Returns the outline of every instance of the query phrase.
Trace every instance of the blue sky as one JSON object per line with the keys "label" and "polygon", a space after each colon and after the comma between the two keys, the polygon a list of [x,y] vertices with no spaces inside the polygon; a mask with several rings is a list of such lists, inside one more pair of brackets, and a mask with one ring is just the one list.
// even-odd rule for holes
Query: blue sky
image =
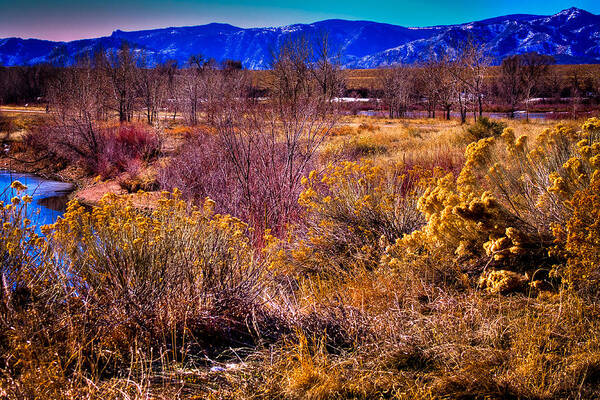
{"label": "blue sky", "polygon": [[0,37],[33,37],[54,40],[69,40],[108,35],[115,29],[129,30],[146,29],[173,26],[198,25],[213,22],[223,22],[243,27],[279,26],[295,23],[305,23],[332,18],[370,20],[408,26],[423,26],[467,22],[506,14],[523,13],[548,15],[573,6],[585,9],[595,14],[600,14],[600,0],[573,0],[569,1],[553,0],[499,0],[495,1],[457,0],[412,1],[408,2],[388,0],[382,1],[354,0],[337,1],[333,0],[304,0],[282,1],[252,0],[199,1],[189,0],[93,0],[82,1],[68,0],[44,1],[40,0],[0,0]]}

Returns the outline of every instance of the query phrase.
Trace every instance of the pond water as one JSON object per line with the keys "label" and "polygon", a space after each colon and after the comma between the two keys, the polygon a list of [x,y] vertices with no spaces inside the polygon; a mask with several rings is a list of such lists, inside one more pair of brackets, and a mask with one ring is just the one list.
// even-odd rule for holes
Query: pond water
{"label": "pond water", "polygon": [[[540,120],[545,120],[555,116],[551,112],[529,112],[529,119]],[[388,116],[387,112],[372,110],[368,110],[366,111],[360,111],[356,114],[364,116],[371,116],[384,117]],[[510,117],[509,113],[491,112],[484,112],[482,115],[494,119],[506,119]],[[405,117],[410,118],[427,118],[428,116],[426,111],[410,111],[406,113]],[[516,111],[514,114],[514,119],[524,119],[528,116],[525,111]],[[460,118],[460,114],[457,112],[451,112],[451,118]],[[439,118],[443,118],[443,114],[440,110],[435,114]],[[468,120],[473,116],[472,111],[466,115]],[[569,117],[569,113],[562,113],[565,118]]]}
{"label": "pond water", "polygon": [[58,217],[62,215],[65,211],[69,193],[73,191],[73,185],[69,183],[47,180],[32,174],[15,173],[10,171],[0,170],[0,201],[9,202],[11,198],[17,194],[15,190],[11,188],[11,183],[16,180],[27,186],[27,190],[20,195],[28,194],[34,198],[28,209],[29,217],[35,225],[39,226],[54,223]]}

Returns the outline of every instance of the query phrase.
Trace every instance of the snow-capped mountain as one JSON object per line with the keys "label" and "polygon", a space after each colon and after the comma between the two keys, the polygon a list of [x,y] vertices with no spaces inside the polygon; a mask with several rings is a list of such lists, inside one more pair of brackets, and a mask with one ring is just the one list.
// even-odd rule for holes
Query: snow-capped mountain
{"label": "snow-capped mountain", "polygon": [[56,42],[33,39],[8,38],[0,40],[0,64],[9,66],[18,65],[28,65],[53,61],[61,58],[72,64],[79,55],[102,49],[110,51],[118,48],[124,40],[142,52],[150,64],[175,59],[179,65],[184,65],[191,55],[199,54],[221,61],[227,59],[240,60],[246,69],[264,69],[269,67],[273,52],[280,44],[297,35],[313,38],[328,34],[330,47],[341,54],[344,67],[352,68],[370,68],[399,62],[410,63],[417,61],[430,54],[457,50],[468,38],[485,44],[486,50],[495,63],[499,63],[505,56],[533,51],[554,56],[558,63],[600,63],[600,17],[578,8],[570,8],[551,16],[516,14],[463,24],[416,28],[365,21],[327,20],[309,24],[299,24],[281,27],[253,28],[245,29],[226,24],[212,24],[189,27],[177,27],[129,32],[117,30],[107,37],[66,42]]}

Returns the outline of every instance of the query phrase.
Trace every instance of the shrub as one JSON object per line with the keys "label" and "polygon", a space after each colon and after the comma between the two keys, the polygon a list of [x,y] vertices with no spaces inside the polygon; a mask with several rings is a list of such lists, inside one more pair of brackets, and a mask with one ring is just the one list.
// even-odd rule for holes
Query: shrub
{"label": "shrub", "polygon": [[96,166],[94,172],[102,175],[106,177],[114,176],[120,172],[125,171],[132,160],[148,161],[158,156],[160,152],[161,145],[157,134],[144,125],[138,124],[122,124],[115,128],[110,128],[103,130],[102,148],[97,156]]}
{"label": "shrub", "polygon": [[45,263],[45,256],[42,244],[44,240],[37,235],[35,228],[31,221],[31,213],[28,209],[32,199],[29,195],[19,196],[27,188],[18,181],[14,181],[10,187],[5,189],[5,191],[12,189],[17,193],[8,204],[0,201],[0,261],[0,273],[2,280],[0,284],[0,297],[2,301],[0,308],[5,307],[10,308],[15,305],[13,302],[29,301],[27,298],[18,298],[26,294],[30,292],[30,281],[35,280],[37,276],[36,265]]}
{"label": "shrub", "polygon": [[541,134],[531,151],[524,135],[516,139],[512,130],[506,128],[501,138],[486,138],[468,146],[466,153],[466,163],[457,179],[450,175],[438,180],[436,185],[428,189],[419,201],[418,206],[427,220],[427,226],[399,242],[391,251],[390,257],[404,259],[408,255],[427,264],[434,263],[451,266],[448,270],[456,281],[465,282],[464,273],[477,275],[487,267],[518,272],[541,270],[547,276],[553,266],[563,259],[554,248],[556,239],[552,227],[565,225],[573,213],[568,201],[576,192],[588,186],[595,167],[592,155],[594,146],[591,142],[575,144],[590,129],[588,123],[582,132],[577,132],[565,125],[559,125]]}
{"label": "shrub", "polygon": [[339,125],[341,126],[334,127],[331,131],[330,135],[333,136],[342,136],[353,135],[357,133],[357,130],[351,126],[347,125]]}
{"label": "shrub", "polygon": [[[290,183],[283,167],[289,160],[285,160],[284,143],[268,145],[261,142],[250,143],[247,148],[238,143],[239,148],[234,152],[217,136],[209,134],[199,134],[158,173],[158,180],[162,188],[167,190],[180,189],[184,198],[197,203],[208,197],[215,200],[217,211],[234,215],[249,223],[256,233],[255,240],[260,242],[265,229],[270,229],[274,234],[281,235],[289,223],[297,219],[300,207],[297,202],[298,195],[301,189],[299,184]],[[303,165],[294,162],[295,167],[304,170],[312,164],[308,161]]]}
{"label": "shrub", "polygon": [[153,166],[144,165],[140,160],[134,159],[128,163],[125,173],[121,174],[118,178],[119,185],[130,193],[134,193],[140,191],[154,191],[159,189],[158,176],[158,170]]}
{"label": "shrub", "polygon": [[182,125],[176,125],[165,129],[165,133],[169,135],[176,136],[181,136],[187,138],[192,137],[196,132],[197,134],[198,129],[197,127],[195,128],[190,126]]}
{"label": "shrub", "polygon": [[555,270],[572,289],[582,289],[588,292],[597,293],[600,280],[600,147],[600,119],[594,118],[585,122],[578,144],[578,153],[564,164],[565,171],[561,174],[553,174],[552,179],[552,185],[550,189],[564,200],[570,212],[570,217],[565,224],[554,224],[554,233],[558,244],[555,251],[566,258],[566,262]]}
{"label": "shrub", "polygon": [[45,228],[55,251],[64,262],[70,285],[79,296],[87,301],[98,328],[101,344],[110,347],[129,346],[129,332],[134,332],[141,340],[157,342],[166,332],[173,332],[179,338],[187,332],[204,332],[205,337],[199,336],[199,340],[213,339],[221,343],[231,337],[248,335],[245,320],[255,315],[257,300],[266,281],[263,268],[251,250],[245,224],[227,215],[213,214],[214,201],[206,200],[202,209],[191,208],[179,198],[179,193],[162,194],[155,209],[144,213],[136,211],[129,199],[112,195],[105,196],[96,208],[89,210],[72,201],[63,217],[52,226]]}
{"label": "shrub", "polygon": [[527,277],[511,271],[501,270],[494,270],[483,274],[479,280],[479,285],[482,289],[486,289],[490,293],[510,293],[510,292],[522,290],[527,281]]}
{"label": "shrub", "polygon": [[503,122],[490,119],[487,117],[481,117],[472,125],[471,125],[465,129],[471,136],[475,141],[485,138],[492,137],[496,137],[500,136],[507,125]]}
{"label": "shrub", "polygon": [[66,343],[64,326],[67,319],[61,311],[66,303],[60,287],[57,283],[57,271],[53,269],[44,238],[38,235],[30,219],[31,215],[30,204],[32,199],[29,195],[20,196],[25,187],[20,182],[14,181],[11,188],[18,193],[9,204],[0,203],[0,272],[1,276],[0,289],[0,392],[7,398],[59,397],[62,388],[69,386],[64,379],[63,368],[72,368],[73,364],[66,360],[74,351]]}
{"label": "shrub", "polygon": [[410,170],[402,165],[380,167],[367,160],[356,162],[343,162],[338,165],[329,165],[321,175],[314,170],[303,180],[304,190],[300,195],[299,202],[306,210],[304,226],[305,237],[300,240],[292,252],[294,263],[305,269],[317,271],[338,271],[347,269],[356,264],[361,264],[371,267],[376,265],[382,250],[386,245],[421,226],[424,221],[416,209],[417,200],[422,190],[421,181],[426,175],[424,171]]}
{"label": "shrub", "polygon": [[340,144],[331,143],[322,150],[319,157],[325,162],[330,161],[334,162],[342,160],[352,161],[356,161],[360,159],[374,157],[388,153],[388,146],[384,143],[380,143],[375,137],[366,135],[355,135]]}
{"label": "shrub", "polygon": [[195,203],[202,203],[207,196],[215,200],[218,213],[222,211],[235,215],[238,210],[235,206],[228,209],[228,205],[237,203],[239,194],[234,192],[232,181],[233,176],[226,162],[224,154],[221,150],[217,139],[213,136],[205,134],[200,134],[185,145],[183,150],[179,152],[162,168],[158,172],[158,180],[161,188],[165,190],[172,190],[176,188],[182,193],[182,197]]}
{"label": "shrub", "polygon": [[[117,392],[129,392],[140,382],[147,386],[149,377],[162,367],[166,370],[175,362],[203,354],[211,356],[227,345],[253,342],[255,329],[268,336],[277,329],[275,324],[263,325],[261,320],[268,315],[259,299],[268,280],[266,273],[250,246],[246,225],[229,216],[214,214],[212,201],[207,200],[202,209],[191,208],[175,194],[162,194],[155,209],[143,211],[135,210],[127,197],[107,196],[91,211],[71,201],[65,216],[43,230],[49,241],[37,236],[22,212],[31,198],[15,198],[0,214],[3,239],[1,246],[3,280],[0,289],[0,384],[3,394],[11,398],[60,398],[96,395],[101,398]],[[138,387],[142,395],[148,386]]]}
{"label": "shrub", "polygon": [[375,125],[371,123],[366,122],[362,122],[358,127],[358,131],[361,131],[374,132],[377,130],[379,130],[379,126]]}
{"label": "shrub", "polygon": [[62,123],[41,127],[29,134],[26,140],[33,148],[43,151],[48,151],[54,158],[64,160],[84,166],[90,173],[107,177],[113,177],[124,171],[132,160],[148,161],[160,154],[161,144],[157,133],[142,124],[124,124],[117,126],[105,126],[95,123],[74,122],[70,124]]}
{"label": "shrub", "polygon": [[564,270],[559,273],[571,287],[578,289],[586,289],[593,292],[598,292],[600,281],[600,179],[595,179],[588,188],[577,192],[569,203],[573,209],[573,214],[565,226],[556,226],[557,236],[564,240],[567,260]]}

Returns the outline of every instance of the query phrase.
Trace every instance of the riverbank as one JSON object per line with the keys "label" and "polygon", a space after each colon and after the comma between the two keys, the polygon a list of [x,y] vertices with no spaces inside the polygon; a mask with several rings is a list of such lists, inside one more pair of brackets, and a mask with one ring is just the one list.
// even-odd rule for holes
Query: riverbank
{"label": "riverbank", "polygon": [[[465,147],[475,139],[469,132],[470,123],[461,125],[457,119],[449,120],[425,118],[415,119],[392,119],[370,116],[344,116],[321,147],[319,157],[323,165],[345,159],[367,158],[379,163],[428,158],[433,165],[443,160],[448,165],[460,166]],[[177,125],[156,130],[160,140],[160,150],[158,156],[150,162],[141,162],[135,168],[136,172],[119,172],[107,177],[93,175],[82,167],[59,160],[28,147],[24,134],[9,136],[0,145],[0,168],[23,173],[31,173],[47,179],[72,183],[75,189],[69,198],[75,198],[83,204],[93,206],[106,194],[130,195],[134,202],[146,207],[153,207],[147,200],[158,196],[160,188],[157,178],[158,172],[171,162],[197,134],[197,130]],[[532,137],[537,136],[543,129],[553,126],[556,122],[540,119],[527,121],[503,119],[503,123]],[[137,193],[139,189],[152,194],[141,198]]]}
{"label": "riverbank", "polygon": [[[60,181],[46,179],[39,176],[27,173],[20,173],[10,170],[0,170],[0,199],[4,204],[8,204],[12,203],[15,196],[29,196],[31,201],[23,211],[30,220],[38,233],[41,233],[40,227],[46,225],[53,224],[58,218],[64,214],[70,195],[74,188],[72,184]],[[17,181],[25,186],[19,188],[13,187],[13,183]]]}
{"label": "riverbank", "polygon": [[83,204],[90,206],[95,206],[104,195],[111,193],[122,195],[127,193],[114,178],[104,181],[90,175],[83,169],[74,165],[68,165],[63,162],[54,160],[47,156],[41,156],[33,150],[28,148],[23,147],[22,143],[12,143],[13,149],[8,145],[8,151],[3,152],[0,158],[0,170],[12,171],[18,174],[32,174],[48,180],[63,182],[68,183],[73,185],[73,189],[69,195],[69,200],[76,199]]}

